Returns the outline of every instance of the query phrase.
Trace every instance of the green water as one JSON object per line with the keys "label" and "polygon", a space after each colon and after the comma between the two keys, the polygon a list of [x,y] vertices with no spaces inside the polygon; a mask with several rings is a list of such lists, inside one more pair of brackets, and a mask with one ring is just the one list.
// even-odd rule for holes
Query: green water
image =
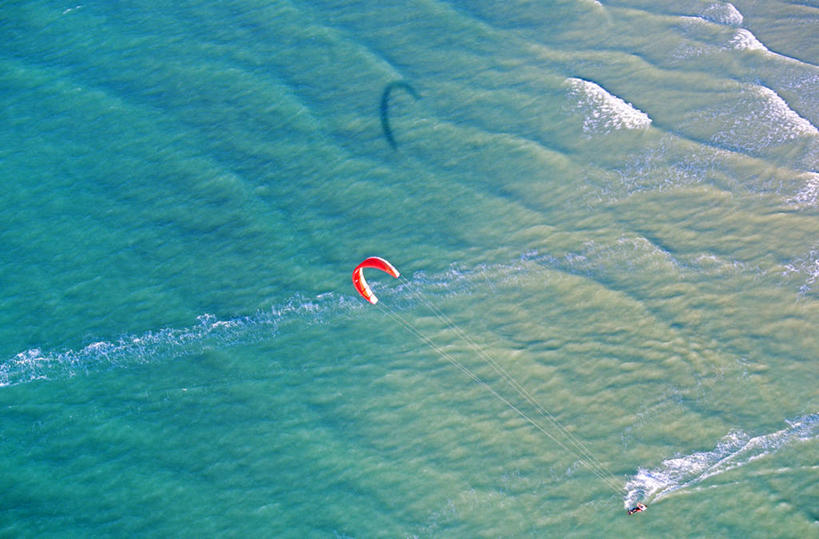
{"label": "green water", "polygon": [[[0,217],[0,535],[11,537],[87,536],[374,537],[819,537],[819,370],[819,170],[819,6],[775,1],[594,2],[240,2],[17,3],[3,7],[0,23]],[[370,255],[384,256],[404,274],[398,282],[374,270],[367,277],[381,301],[371,307],[352,288],[351,269]],[[386,110],[397,149],[384,137],[379,106],[386,85],[405,80],[421,98],[395,87]],[[622,508],[646,501],[649,511],[628,518]]]}

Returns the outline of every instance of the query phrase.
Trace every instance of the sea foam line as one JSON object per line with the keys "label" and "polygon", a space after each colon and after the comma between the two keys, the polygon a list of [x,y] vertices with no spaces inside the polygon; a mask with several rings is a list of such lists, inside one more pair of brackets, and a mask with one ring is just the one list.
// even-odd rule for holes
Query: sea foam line
{"label": "sea foam line", "polygon": [[[311,297],[296,295],[283,303],[253,314],[224,319],[210,313],[197,316],[196,323],[188,327],[152,330],[136,335],[125,335],[113,340],[104,340],[93,342],[81,348],[58,351],[44,351],[39,348],[32,348],[0,362],[0,387],[12,386],[40,380],[57,380],[117,368],[125,368],[199,354],[208,350],[261,342],[275,337],[293,322],[307,325],[325,323],[330,319],[367,308],[368,304],[356,296],[328,292]],[[476,286],[475,282],[486,282],[487,266],[479,266],[477,270],[460,270],[455,264],[447,270],[433,274],[416,272],[412,280],[412,286],[424,288],[427,294],[434,296],[449,295],[467,292]],[[406,305],[412,297],[406,285],[384,287],[384,296],[398,305]],[[382,284],[375,281],[371,286],[380,295]],[[507,277],[513,278],[515,272],[511,266],[507,268]]]}
{"label": "sea foam line", "polygon": [[648,115],[622,99],[610,93],[602,87],[594,82],[578,78],[569,78],[565,81],[569,88],[569,94],[577,100],[576,107],[584,112],[583,132],[600,132],[607,133],[613,130],[624,129],[645,129],[653,122]]}
{"label": "sea foam line", "polygon": [[[81,348],[58,351],[44,351],[39,348],[28,349],[0,362],[0,387],[17,385],[38,380],[55,380],[115,368],[123,368],[199,354],[212,349],[259,342],[274,338],[292,323],[321,324],[338,317],[368,308],[368,304],[356,296],[328,292],[311,297],[297,295],[276,306],[248,315],[222,319],[212,314],[203,314],[189,327],[152,330],[136,335],[125,335],[113,340],[95,341]],[[453,263],[446,269],[434,272],[416,271],[408,284],[372,282],[372,288],[399,309],[413,308],[416,291],[420,289],[429,299],[474,293],[495,295],[502,286],[514,285],[533,271],[552,270],[586,277],[613,276],[609,273],[625,266],[632,271],[641,268],[649,275],[670,272],[679,277],[689,271],[722,271],[725,265],[736,269],[736,263],[722,261],[702,262],[701,257],[688,263],[676,259],[670,252],[641,236],[623,236],[610,245],[588,241],[578,250],[555,255],[535,250],[526,251],[513,263],[482,264],[469,268]],[[798,260],[789,265],[786,272],[813,271],[809,284],[815,282],[818,263],[812,250],[809,261]]]}
{"label": "sea foam line", "polygon": [[112,341],[97,341],[77,350],[70,349],[57,352],[45,352],[38,348],[33,348],[20,353],[0,363],[0,387],[17,385],[33,381],[61,379],[117,367],[122,368],[201,353],[210,349],[260,341],[278,334],[283,325],[296,320],[319,323],[330,313],[354,309],[357,305],[350,301],[349,297],[329,293],[310,298],[296,296],[282,304],[250,315],[223,320],[209,313],[197,317],[197,323],[189,327],[154,330],[138,335],[126,335]]}
{"label": "sea foam line", "polygon": [[741,431],[731,432],[720,441],[713,450],[698,452],[687,455],[664,460],[659,466],[653,469],[640,468],[635,476],[626,483],[627,494],[624,498],[624,504],[627,508],[642,500],[656,502],[677,491],[688,488],[711,477],[745,465],[757,459],[772,453],[782,447],[794,442],[816,439],[819,434],[819,414],[809,414],[792,421],[786,421],[789,427],[772,433],[752,437]]}
{"label": "sea foam line", "polygon": [[[204,314],[197,317],[196,323],[188,327],[151,330],[138,335],[128,334],[113,340],[102,340],[91,343],[81,348],[58,351],[45,351],[40,348],[31,348],[0,362],[0,388],[41,380],[57,380],[117,368],[125,368],[199,354],[209,350],[259,342],[274,338],[286,327],[293,323],[318,324],[369,307],[361,298],[330,292],[311,297],[298,295],[276,306],[248,315],[222,319],[212,314]],[[448,269],[434,273],[415,272],[409,284],[371,283],[374,290],[385,298],[401,309],[414,305],[413,291],[420,288],[430,297],[446,297],[485,289],[519,277],[524,268],[518,265],[481,265],[470,270],[453,263]]]}

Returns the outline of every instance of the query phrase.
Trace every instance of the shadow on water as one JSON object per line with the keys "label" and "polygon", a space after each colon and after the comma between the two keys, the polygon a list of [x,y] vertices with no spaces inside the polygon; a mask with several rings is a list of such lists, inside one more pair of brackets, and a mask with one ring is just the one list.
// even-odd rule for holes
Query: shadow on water
{"label": "shadow on water", "polygon": [[389,122],[388,112],[389,106],[389,100],[392,90],[396,88],[402,88],[408,93],[417,101],[420,97],[414,89],[409,83],[402,81],[395,81],[386,85],[382,94],[380,105],[380,118],[383,131],[386,138],[393,150],[397,150],[397,144],[394,138]]}

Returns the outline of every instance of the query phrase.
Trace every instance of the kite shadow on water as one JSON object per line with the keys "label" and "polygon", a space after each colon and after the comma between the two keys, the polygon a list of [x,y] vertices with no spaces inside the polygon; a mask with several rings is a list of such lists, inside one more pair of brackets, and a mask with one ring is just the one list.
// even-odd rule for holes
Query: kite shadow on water
{"label": "kite shadow on water", "polygon": [[382,94],[380,105],[380,119],[385,138],[386,138],[393,150],[397,150],[397,144],[393,135],[389,122],[388,112],[390,95],[393,89],[398,88],[402,88],[408,93],[417,101],[420,97],[414,89],[409,83],[402,81],[395,81],[386,85]]}

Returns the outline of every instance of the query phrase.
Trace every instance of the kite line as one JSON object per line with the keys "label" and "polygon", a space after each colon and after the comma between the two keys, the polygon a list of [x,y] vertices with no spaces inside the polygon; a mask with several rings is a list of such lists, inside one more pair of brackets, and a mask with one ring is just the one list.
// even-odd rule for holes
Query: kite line
{"label": "kite line", "polygon": [[503,403],[560,447],[574,456],[590,471],[619,496],[623,490],[616,477],[588,448],[579,438],[573,434],[521,384],[490,354],[435,305],[428,301],[412,282],[401,276],[397,269],[384,259],[377,257],[370,257],[361,263],[353,273],[353,283],[360,294],[372,304],[379,304],[378,299],[373,293],[363,276],[363,269],[368,268],[379,269],[396,278],[401,278],[415,297],[428,308],[439,321],[452,330],[509,385],[539,414],[548,420],[548,424],[562,435],[562,440],[533,417],[509,400],[452,355],[437,344],[391,306],[380,304],[382,311],[428,346],[440,356]]}

